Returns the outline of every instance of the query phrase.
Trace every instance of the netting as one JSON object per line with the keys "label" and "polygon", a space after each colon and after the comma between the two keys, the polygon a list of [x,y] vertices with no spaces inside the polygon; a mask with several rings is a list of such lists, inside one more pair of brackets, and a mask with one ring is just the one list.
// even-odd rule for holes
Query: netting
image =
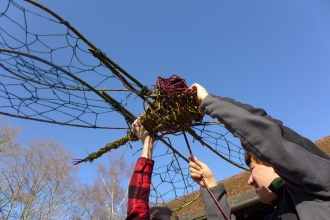
{"label": "netting", "polygon": [[[48,9],[33,1],[23,2],[19,4],[11,0],[2,0],[0,4],[0,78],[0,114],[26,119],[77,127],[124,130],[123,135],[129,134],[131,124],[138,114],[149,111],[147,106],[156,101],[152,94],[157,94],[156,90],[152,91],[129,74],[84,37],[67,21]],[[210,121],[189,120],[189,126],[185,127],[180,123],[177,130],[166,132],[167,138],[163,137],[160,130],[155,130],[159,135],[154,154],[155,166],[152,179],[153,183],[150,201],[156,205],[165,204],[174,210],[186,207],[200,195],[194,192],[198,188],[189,175],[187,159],[171,142],[180,138],[182,129],[191,135],[193,140],[209,149],[208,153],[213,154],[245,170],[243,151],[241,147],[231,142],[229,133],[220,123]],[[163,119],[170,116],[171,108],[160,114]],[[164,97],[171,97],[166,95],[155,104],[162,106],[165,102]],[[184,113],[188,106],[181,106],[180,111]],[[137,104],[143,111],[135,111]],[[116,120],[109,120],[115,116]]]}
{"label": "netting", "polygon": [[[142,125],[151,133],[157,135],[156,139],[160,139],[162,135],[173,134],[180,132],[190,131],[190,125],[194,122],[202,122],[203,115],[199,108],[196,90],[195,88],[190,88],[186,85],[185,80],[176,75],[174,75],[167,79],[160,77],[158,77],[154,91],[146,93],[147,99],[144,100],[148,103],[148,107],[140,116]],[[105,147],[83,159],[78,159],[73,162],[76,165],[82,162],[91,162],[100,157],[105,153],[124,145],[130,141],[138,141],[138,138],[133,133],[129,133],[124,137],[112,142],[108,143]],[[120,108],[113,98],[107,94],[108,99],[112,100],[113,105],[118,106],[115,108]],[[131,113],[121,109],[125,115],[131,115]],[[152,99],[151,103],[148,98]]]}

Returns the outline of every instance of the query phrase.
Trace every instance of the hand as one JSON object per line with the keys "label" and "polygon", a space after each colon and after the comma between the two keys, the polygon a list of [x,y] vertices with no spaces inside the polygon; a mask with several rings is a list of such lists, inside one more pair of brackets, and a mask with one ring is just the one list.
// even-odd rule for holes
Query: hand
{"label": "hand", "polygon": [[208,166],[202,162],[200,161],[195,157],[194,156],[194,160],[191,156],[189,156],[189,160],[192,161],[189,163],[190,169],[190,175],[193,180],[202,187],[205,188],[205,186],[202,180],[202,177],[204,177],[204,179],[209,188],[217,185],[217,183],[214,177],[212,172]]}
{"label": "hand", "polygon": [[208,93],[205,88],[200,85],[196,83],[195,83],[189,88],[191,88],[195,87],[197,90],[197,95],[199,103],[201,103],[203,100],[208,94]]}
{"label": "hand", "polygon": [[144,144],[146,140],[150,139],[154,140],[154,136],[147,131],[141,123],[141,117],[138,117],[132,124],[131,128],[131,132],[139,138],[143,144]]}
{"label": "hand", "polygon": [[141,117],[138,117],[132,124],[131,128],[131,132],[138,137],[141,141],[143,145],[142,153],[141,157],[143,157],[151,159],[152,157],[153,148],[154,144],[154,139],[155,141],[154,135],[149,133],[144,127],[141,123]]}

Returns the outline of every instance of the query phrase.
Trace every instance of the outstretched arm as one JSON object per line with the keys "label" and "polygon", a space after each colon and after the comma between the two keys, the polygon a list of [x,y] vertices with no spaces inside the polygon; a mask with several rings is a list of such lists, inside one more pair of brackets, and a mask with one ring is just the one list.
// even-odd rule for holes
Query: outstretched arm
{"label": "outstretched arm", "polygon": [[330,158],[313,143],[295,132],[284,125],[281,121],[274,119],[268,115],[265,110],[241,103],[229,98],[224,98],[209,94],[206,89],[198,84],[192,85],[197,88],[197,92],[198,98],[201,104],[201,110],[212,117],[218,119],[234,136],[239,138],[243,147],[246,150],[253,153],[261,160],[271,165],[274,169],[284,180],[289,186],[303,193],[311,194],[321,199],[325,197],[330,199]]}
{"label": "outstretched arm", "polygon": [[141,123],[141,118],[139,117],[132,125],[131,131],[140,139],[143,145],[142,154],[138,160],[134,172],[130,181],[128,197],[127,214],[126,220],[137,219],[150,219],[149,208],[149,204],[148,206],[150,192],[151,180],[151,176],[153,168],[154,162],[152,159],[153,148],[154,144],[154,139],[153,135],[146,130]]}

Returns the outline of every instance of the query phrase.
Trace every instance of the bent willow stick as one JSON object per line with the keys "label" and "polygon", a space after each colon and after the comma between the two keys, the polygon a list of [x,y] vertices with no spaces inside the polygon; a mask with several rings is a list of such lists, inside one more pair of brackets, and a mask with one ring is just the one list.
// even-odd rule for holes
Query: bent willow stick
{"label": "bent willow stick", "polygon": [[[244,169],[243,149],[227,139],[228,131],[217,122],[205,122],[200,111],[195,90],[187,87],[185,80],[176,75],[166,78],[158,77],[155,86],[149,88],[140,82],[107,56],[102,50],[88,40],[67,21],[53,11],[33,0],[19,1],[19,5],[13,0],[1,0],[0,5],[0,70],[0,114],[8,116],[37,121],[84,128],[111,129],[126,129],[123,137],[109,143],[102,148],[83,159],[74,160],[75,165],[82,162],[91,162],[100,157],[105,153],[124,145],[128,145],[138,139],[130,131],[130,124],[138,117],[129,110],[134,102],[132,94],[142,99],[144,108],[140,111],[142,123],[149,131],[154,133],[157,140],[165,145],[155,149],[154,158],[158,162],[153,171],[153,184],[150,198],[152,202],[170,207],[181,209],[195,201],[199,197],[193,191],[197,185],[190,178],[187,164],[183,166],[179,164],[180,158],[187,163],[190,161],[180,153],[182,146],[173,147],[170,140],[187,132],[195,141],[211,151],[211,153],[238,167]],[[119,113],[125,119],[121,121],[115,118]]]}

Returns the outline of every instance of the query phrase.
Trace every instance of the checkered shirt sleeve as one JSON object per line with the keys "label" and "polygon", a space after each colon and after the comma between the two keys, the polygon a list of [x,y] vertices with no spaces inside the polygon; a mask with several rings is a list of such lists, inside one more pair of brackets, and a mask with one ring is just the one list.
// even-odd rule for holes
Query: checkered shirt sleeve
{"label": "checkered shirt sleeve", "polygon": [[127,215],[126,220],[141,220],[150,219],[149,208],[149,199],[151,182],[151,178],[154,162],[153,160],[148,158],[140,157],[137,162],[129,185],[128,200],[127,211]]}

